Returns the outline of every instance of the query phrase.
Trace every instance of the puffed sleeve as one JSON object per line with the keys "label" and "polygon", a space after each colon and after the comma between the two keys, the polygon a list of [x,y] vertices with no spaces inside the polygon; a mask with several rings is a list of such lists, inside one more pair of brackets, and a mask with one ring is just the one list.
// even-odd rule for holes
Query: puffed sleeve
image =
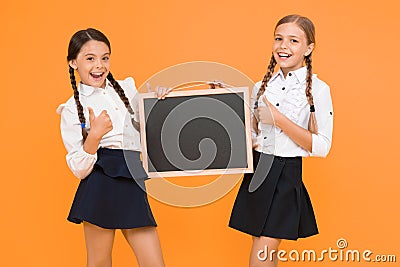
{"label": "puffed sleeve", "polygon": [[322,157],[326,157],[331,147],[333,126],[333,109],[331,97],[330,90],[329,86],[325,84],[314,96],[315,114],[318,127],[318,134],[312,134],[312,149],[311,156]]}
{"label": "puffed sleeve", "polygon": [[66,160],[69,167],[74,175],[80,179],[84,179],[90,174],[97,159],[97,153],[92,155],[83,150],[83,140],[81,128],[75,106],[71,106],[63,104],[57,109],[57,113],[61,114],[61,133],[63,141],[67,151]]}

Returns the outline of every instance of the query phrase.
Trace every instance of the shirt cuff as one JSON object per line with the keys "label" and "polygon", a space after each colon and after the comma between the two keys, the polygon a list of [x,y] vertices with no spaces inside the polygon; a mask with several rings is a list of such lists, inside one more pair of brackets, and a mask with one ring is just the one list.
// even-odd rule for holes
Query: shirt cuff
{"label": "shirt cuff", "polygon": [[312,134],[312,151],[310,154],[311,156],[322,157],[326,157],[330,149],[330,145],[329,143],[323,136],[315,134]]}
{"label": "shirt cuff", "polygon": [[93,154],[88,153],[84,150],[82,145],[76,152],[71,155],[67,155],[67,160],[69,168],[70,168],[74,175],[80,179],[84,179],[85,178],[90,174],[97,159],[97,153]]}
{"label": "shirt cuff", "polygon": [[89,153],[84,150],[83,146],[82,146],[78,149],[78,153],[80,153],[84,155],[85,157],[90,158],[97,160],[97,151],[95,154],[91,154]]}

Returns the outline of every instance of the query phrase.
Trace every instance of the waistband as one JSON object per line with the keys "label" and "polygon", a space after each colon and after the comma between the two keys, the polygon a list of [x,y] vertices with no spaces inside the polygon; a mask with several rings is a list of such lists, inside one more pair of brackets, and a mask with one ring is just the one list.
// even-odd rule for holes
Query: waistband
{"label": "waistband", "polygon": [[112,149],[108,148],[100,147],[97,151],[98,158],[100,156],[106,156],[106,155],[110,156],[121,157],[128,157],[141,160],[140,159],[140,156],[141,152],[137,151],[128,150],[118,149]]}
{"label": "waistband", "polygon": [[99,148],[97,152],[97,156],[98,158],[95,165],[101,168],[105,174],[111,177],[121,177],[137,179],[144,179],[148,178],[147,174],[144,169],[142,163],[140,159],[140,152],[120,149]]}
{"label": "waistband", "polygon": [[301,156],[291,157],[287,157],[277,156],[270,154],[268,154],[256,151],[257,150],[253,150],[253,154],[255,157],[259,157],[262,154],[267,155],[269,157],[273,157],[274,159],[274,160],[290,162],[302,162],[302,158]]}

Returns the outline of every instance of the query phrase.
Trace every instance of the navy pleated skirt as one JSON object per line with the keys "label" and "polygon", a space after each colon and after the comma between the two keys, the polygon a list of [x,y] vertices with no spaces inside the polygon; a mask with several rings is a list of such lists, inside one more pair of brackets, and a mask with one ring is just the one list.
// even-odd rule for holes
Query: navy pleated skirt
{"label": "navy pleated skirt", "polygon": [[[310,198],[306,189],[302,181],[302,157],[287,158],[283,157],[273,157],[271,169],[266,174],[265,178],[258,188],[254,191],[250,193],[249,187],[254,174],[245,174],[232,210],[229,226],[232,228],[256,237],[263,236],[282,239],[294,240],[318,234],[318,230]],[[254,167],[255,171],[261,154],[253,150]],[[264,164],[261,160],[259,164]]]}
{"label": "navy pleated skirt", "polygon": [[78,224],[85,221],[107,229],[128,229],[149,226],[157,226],[149,205],[145,188],[145,179],[147,179],[147,175],[140,160],[140,153],[136,151],[130,151],[118,149],[114,149],[100,148],[97,152],[98,158],[91,173],[84,179],[80,181],[69,215],[67,219],[71,222]]}

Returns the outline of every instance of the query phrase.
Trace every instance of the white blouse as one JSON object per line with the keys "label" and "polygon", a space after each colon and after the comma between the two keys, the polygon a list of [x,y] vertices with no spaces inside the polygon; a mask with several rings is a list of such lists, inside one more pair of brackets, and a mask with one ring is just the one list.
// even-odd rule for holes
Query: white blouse
{"label": "white blouse", "polygon": [[[254,145],[257,145],[256,150],[268,154],[272,154],[277,156],[288,157],[303,156],[301,157],[313,156],[326,157],[329,151],[331,146],[333,126],[333,109],[329,86],[321,80],[314,74],[312,80],[312,91],[314,102],[316,119],[318,127],[318,134],[312,134],[312,151],[311,153],[301,147],[294,142],[279,128],[273,125],[258,123],[259,132],[258,136],[255,131],[252,132]],[[285,78],[281,70],[274,74],[269,81],[264,94],[269,101],[282,113],[292,121],[303,128],[308,129],[308,125],[310,113],[310,108],[305,94],[306,84],[306,78],[307,70],[305,66],[297,70],[289,72]],[[253,109],[261,82],[257,82],[252,93],[251,105]],[[265,106],[261,96],[258,102],[258,106]]]}
{"label": "white blouse", "polygon": [[[140,138],[140,134],[133,126],[131,122],[131,117],[124,104],[107,79],[105,88],[96,88],[80,83],[78,89],[86,120],[86,126],[89,131],[90,129],[89,115],[87,107],[91,107],[93,109],[95,116],[99,115],[103,110],[106,110],[112,122],[113,128],[111,131],[104,135],[100,142],[99,147],[130,150],[141,151]],[[57,109],[57,113],[61,115],[61,133],[64,144],[67,150],[66,160],[69,167],[75,176],[82,179],[90,174],[97,159],[97,153],[92,155],[83,150],[83,140],[81,127],[75,102],[73,96],[64,104],[61,104]],[[135,113],[135,120],[138,121],[138,105],[136,96],[137,92],[133,78],[129,78],[118,82],[124,90],[126,97],[128,98]]]}

